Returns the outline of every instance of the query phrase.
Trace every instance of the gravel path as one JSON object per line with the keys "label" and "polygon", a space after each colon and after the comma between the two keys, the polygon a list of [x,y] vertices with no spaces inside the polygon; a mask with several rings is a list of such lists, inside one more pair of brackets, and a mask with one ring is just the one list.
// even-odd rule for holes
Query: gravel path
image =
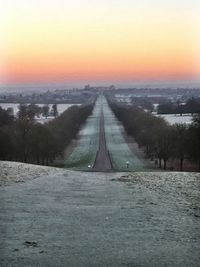
{"label": "gravel path", "polygon": [[103,266],[116,267],[121,266],[166,267],[200,267],[200,175],[196,173],[141,173],[125,174],[119,173],[75,172],[66,170],[62,173],[53,173],[30,180],[24,182],[0,187],[0,229],[1,233],[0,252],[0,267],[25,267],[29,266],[54,267],[84,267]]}
{"label": "gravel path", "polygon": [[99,140],[99,150],[98,150],[95,162],[93,168],[94,171],[107,171],[112,169],[111,161],[109,155],[106,145],[105,133],[104,126],[104,118],[103,111],[101,111],[100,125]]}

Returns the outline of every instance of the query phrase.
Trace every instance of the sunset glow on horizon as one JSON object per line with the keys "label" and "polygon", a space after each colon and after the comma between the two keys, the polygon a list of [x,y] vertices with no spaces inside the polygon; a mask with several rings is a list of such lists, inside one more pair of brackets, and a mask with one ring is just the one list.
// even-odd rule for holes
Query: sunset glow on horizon
{"label": "sunset glow on horizon", "polygon": [[56,81],[114,81],[119,80],[124,81],[138,79],[195,79],[199,76],[198,55],[198,46],[197,25],[200,25],[200,20],[197,10],[200,5],[196,0],[185,1],[177,0],[162,1],[155,0],[149,1],[121,0],[76,0],[70,1],[66,0],[18,0],[14,1],[8,0],[2,0],[4,13],[1,23],[3,27],[3,42],[1,50],[3,61],[0,82],[14,83],[19,82]]}

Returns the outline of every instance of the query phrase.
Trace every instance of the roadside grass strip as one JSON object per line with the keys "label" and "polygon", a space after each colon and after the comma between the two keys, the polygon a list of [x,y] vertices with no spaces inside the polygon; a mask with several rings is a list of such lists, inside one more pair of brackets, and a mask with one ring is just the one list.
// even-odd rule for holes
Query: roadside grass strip
{"label": "roadside grass strip", "polygon": [[80,137],[79,141],[77,145],[70,156],[66,159],[65,163],[65,167],[70,169],[77,170],[89,170],[88,166],[93,166],[99,146],[99,130],[100,122],[101,104],[99,98],[96,102],[96,103],[91,116],[89,116],[85,124],[80,132]]}
{"label": "roadside grass strip", "polygon": [[106,141],[107,146],[112,164],[114,170],[121,171],[143,171],[145,170],[145,166],[141,160],[132,152],[125,140],[122,134],[121,129],[122,126],[113,113],[108,105],[108,104],[105,98],[104,101],[103,106],[104,118],[104,122]]}

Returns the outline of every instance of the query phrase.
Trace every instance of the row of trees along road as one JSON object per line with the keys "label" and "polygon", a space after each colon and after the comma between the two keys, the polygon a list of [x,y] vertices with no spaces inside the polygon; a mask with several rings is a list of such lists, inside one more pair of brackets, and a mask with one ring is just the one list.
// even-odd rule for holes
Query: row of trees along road
{"label": "row of trees along road", "polygon": [[150,112],[146,112],[141,108],[132,105],[130,106],[112,101],[108,101],[112,110],[118,119],[122,122],[128,135],[133,137],[140,147],[142,147],[147,157],[153,160],[158,159],[159,167],[167,168],[167,163],[169,159],[178,160],[180,166],[180,170],[183,170],[184,161],[186,160],[199,165],[199,171],[200,169],[200,116],[198,115],[194,116],[193,122],[189,127],[184,124],[176,124],[171,126],[162,118],[153,116]]}
{"label": "row of trees along road", "polygon": [[0,160],[10,160],[47,165],[54,160],[57,156],[61,155],[66,147],[76,135],[80,128],[92,111],[94,103],[89,103],[91,104],[79,106],[72,106],[55,119],[48,123],[42,124],[36,123],[35,118],[39,108],[35,105],[19,105],[19,111],[16,118],[10,115],[9,112],[0,108]]}

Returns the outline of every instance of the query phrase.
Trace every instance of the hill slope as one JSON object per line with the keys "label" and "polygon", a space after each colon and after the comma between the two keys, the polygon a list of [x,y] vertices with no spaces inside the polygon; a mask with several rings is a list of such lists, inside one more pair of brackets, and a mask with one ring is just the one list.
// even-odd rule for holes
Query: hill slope
{"label": "hill slope", "polygon": [[[108,173],[78,172],[11,162],[0,162],[1,178],[11,185],[0,187],[0,227],[1,231],[0,266],[73,266],[156,266],[200,266],[200,192],[199,188],[200,182],[200,173],[161,173],[157,172],[133,173]],[[14,183],[20,180],[24,183]]]}

